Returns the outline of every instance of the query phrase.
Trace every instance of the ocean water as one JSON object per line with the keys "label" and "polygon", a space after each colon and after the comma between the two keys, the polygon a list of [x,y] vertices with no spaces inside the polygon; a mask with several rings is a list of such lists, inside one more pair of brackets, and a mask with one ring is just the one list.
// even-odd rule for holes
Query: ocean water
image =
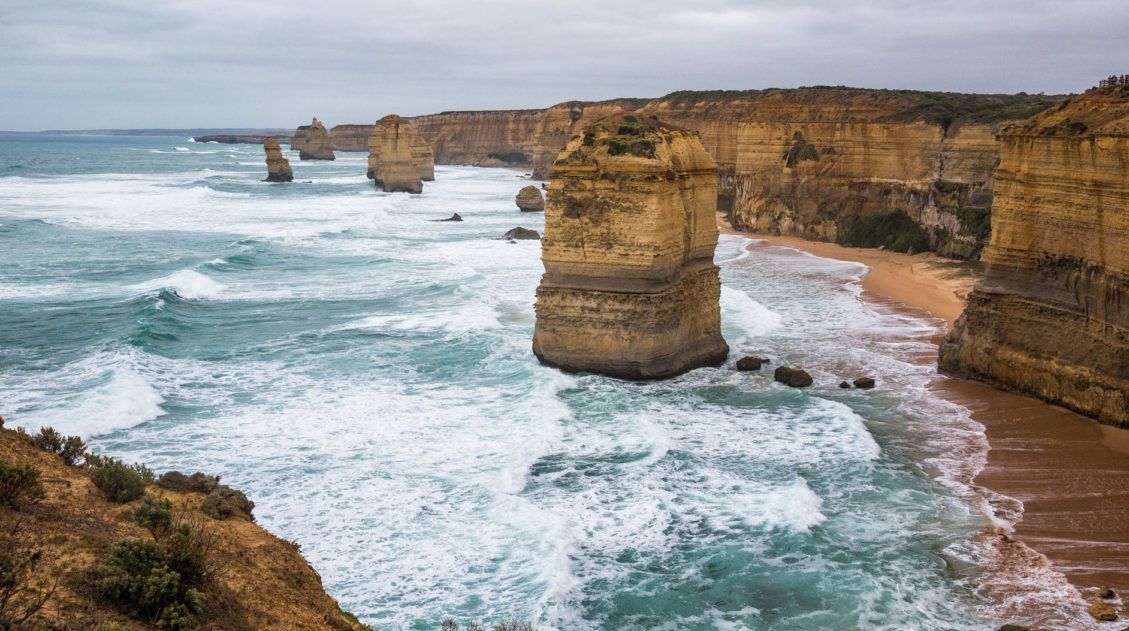
{"label": "ocean water", "polygon": [[[378,629],[435,629],[441,617],[489,622],[514,617],[559,629],[991,629],[1016,612],[1037,620],[1073,596],[1057,574],[1036,568],[1002,591],[990,550],[976,535],[1009,525],[972,481],[988,446],[968,411],[935,395],[930,341],[942,323],[862,300],[858,282],[866,268],[732,236],[721,238],[723,331],[733,350],[729,364],[650,384],[563,373],[539,365],[530,352],[534,291],[541,273],[539,243],[498,240],[511,227],[544,228],[541,215],[518,213],[512,196],[529,181],[510,170],[441,166],[421,197],[376,192],[365,178],[365,155],[344,153],[331,163],[293,161],[296,183],[267,185],[260,146],[191,143],[182,138],[0,137],[0,412],[11,424],[83,434],[95,449],[154,467],[215,473],[254,499],[259,524],[298,543],[341,605]],[[770,373],[737,373],[731,362],[751,352],[812,371],[817,386],[800,392],[774,383]],[[839,380],[874,375],[881,386],[874,391],[839,390]],[[464,223],[432,223],[457,211]]]}

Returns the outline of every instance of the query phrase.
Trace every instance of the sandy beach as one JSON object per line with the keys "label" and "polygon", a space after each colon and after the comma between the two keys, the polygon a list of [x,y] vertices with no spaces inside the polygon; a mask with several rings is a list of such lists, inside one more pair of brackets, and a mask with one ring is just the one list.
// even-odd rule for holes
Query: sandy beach
{"label": "sandy beach", "polygon": [[[1089,600],[1105,585],[1129,595],[1129,431],[1115,428],[1032,398],[1002,391],[984,384],[939,376],[934,387],[949,399],[968,408],[985,429],[990,448],[987,464],[975,479],[976,484],[1022,503],[1022,516],[1010,536],[1042,554]],[[834,259],[860,262],[871,268],[862,281],[864,298],[944,319],[951,328],[979,275],[979,264],[954,261],[931,254],[910,255],[870,249],[848,248],[830,243],[734,231],[719,214],[721,232],[740,235]]]}

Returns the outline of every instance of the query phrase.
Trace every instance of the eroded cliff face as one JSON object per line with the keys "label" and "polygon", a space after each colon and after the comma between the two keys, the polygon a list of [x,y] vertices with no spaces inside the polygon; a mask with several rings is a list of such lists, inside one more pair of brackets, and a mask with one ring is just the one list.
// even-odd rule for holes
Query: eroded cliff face
{"label": "eroded cliff face", "polygon": [[268,171],[268,177],[263,181],[274,182],[289,182],[293,180],[292,170],[288,160],[282,156],[281,148],[278,142],[272,138],[268,137],[263,140],[266,164]]}
{"label": "eroded cliff face", "polygon": [[420,139],[411,122],[397,115],[393,114],[378,120],[373,127],[369,140],[368,177],[374,179],[377,187],[387,192],[406,192],[416,194],[423,192],[422,175],[430,171],[433,179],[433,163],[426,161],[427,156],[421,147],[427,143]]}
{"label": "eroded cliff face", "polygon": [[723,362],[729,350],[720,333],[720,273],[712,258],[719,237],[714,216],[716,204],[716,166],[695,133],[662,123],[651,117],[620,114],[604,118],[569,141],[553,164],[546,202],[542,258],[545,270],[537,295],[533,352],[544,362],[572,371],[588,371],[632,379],[669,377],[693,368]]}
{"label": "eroded cliff face", "polygon": [[971,295],[967,308],[940,349],[940,367],[947,372],[978,379],[1045,399],[1111,424],[1129,427],[1129,89],[1111,88],[1087,92],[1028,121],[1005,128],[1000,134],[1002,153],[992,217],[992,238],[984,253],[987,274]]}
{"label": "eroded cliff face", "polygon": [[590,123],[620,109],[635,110],[698,132],[703,143],[719,166],[719,208],[729,212],[736,227],[835,242],[860,217],[902,210],[924,228],[931,246],[943,254],[965,258],[976,257],[986,241],[993,186],[991,176],[1000,156],[995,134],[1003,121],[1026,117],[1056,102],[1056,97],[1017,95],[971,95],[836,88],[803,88],[799,89],[728,92],[680,92],[657,99],[622,99],[600,103],[566,102],[543,110],[451,112],[413,118],[423,136],[434,143],[437,163],[526,168],[537,178],[545,178],[560,148]]}
{"label": "eroded cliff face", "polygon": [[333,146],[328,132],[322,122],[314,117],[310,125],[298,127],[292,137],[291,142],[291,149],[299,151],[299,160],[335,160]]}
{"label": "eroded cliff face", "polygon": [[705,145],[717,159],[720,167],[721,209],[727,211],[734,227],[836,242],[859,218],[901,210],[923,227],[932,248],[951,257],[974,258],[987,239],[987,219],[992,197],[992,173],[998,161],[999,145],[994,136],[1000,123],[1019,112],[1028,115],[1054,102],[1050,97],[960,95],[839,88],[803,88],[799,89],[718,93],[681,92],[653,101],[641,109],[700,132]]}

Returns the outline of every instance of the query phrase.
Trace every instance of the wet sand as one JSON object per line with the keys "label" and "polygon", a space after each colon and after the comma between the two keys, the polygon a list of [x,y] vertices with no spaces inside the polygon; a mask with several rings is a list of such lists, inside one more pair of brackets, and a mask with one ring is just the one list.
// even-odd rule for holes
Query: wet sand
{"label": "wet sand", "polygon": [[[1040,553],[1089,600],[1106,585],[1129,597],[1129,431],[1104,425],[1064,409],[982,384],[938,375],[933,387],[947,398],[968,408],[976,420],[985,426],[990,448],[986,465],[974,482],[992,491],[1022,502],[1022,515],[1011,536]],[[722,233],[737,234],[835,259],[861,262],[871,268],[863,280],[864,298],[943,318],[951,328],[979,274],[976,265],[954,262],[930,254],[914,255],[846,247],[794,238],[734,231],[719,218]],[[1009,506],[996,506],[1005,513]],[[935,354],[926,360],[935,363]],[[1129,612],[1122,612],[1122,622]]]}

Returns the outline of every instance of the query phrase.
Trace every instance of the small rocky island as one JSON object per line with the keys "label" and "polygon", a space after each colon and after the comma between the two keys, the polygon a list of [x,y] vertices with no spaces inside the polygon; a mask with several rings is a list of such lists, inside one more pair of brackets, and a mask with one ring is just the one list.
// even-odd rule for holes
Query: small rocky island
{"label": "small rocky island", "polygon": [[569,141],[554,163],[546,201],[542,257],[545,271],[538,289],[533,351],[542,362],[571,371],[589,371],[627,379],[665,378],[725,360],[729,349],[720,332],[720,271],[712,260],[719,236],[714,216],[717,198],[717,167],[696,134],[645,116],[620,113],[599,120]]}
{"label": "small rocky island", "polygon": [[282,156],[281,148],[278,142],[274,138],[268,137],[263,139],[263,144],[265,152],[268,175],[264,181],[273,182],[289,182],[293,180],[292,170],[288,160]]}
{"label": "small rocky island", "polygon": [[515,203],[522,212],[539,212],[544,211],[545,203],[541,191],[537,186],[529,185],[522,188],[517,195],[515,199]]}
{"label": "small rocky island", "polygon": [[306,126],[298,126],[291,140],[291,149],[299,150],[299,160],[335,160],[332,141],[326,128],[321,121],[314,117],[310,125]]}
{"label": "small rocky island", "polygon": [[416,131],[411,122],[395,114],[391,114],[377,121],[369,138],[368,177],[374,180],[377,187],[387,192],[406,192],[416,194],[422,193],[424,179],[434,179],[434,159],[430,146]]}

